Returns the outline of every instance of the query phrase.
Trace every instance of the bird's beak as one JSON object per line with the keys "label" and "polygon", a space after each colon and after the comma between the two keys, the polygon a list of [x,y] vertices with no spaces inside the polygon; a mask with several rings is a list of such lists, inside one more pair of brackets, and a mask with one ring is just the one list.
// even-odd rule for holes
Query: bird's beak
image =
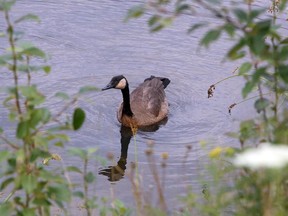
{"label": "bird's beak", "polygon": [[102,91],[110,89],[114,87],[110,82],[109,85],[108,83],[106,87],[102,88]]}

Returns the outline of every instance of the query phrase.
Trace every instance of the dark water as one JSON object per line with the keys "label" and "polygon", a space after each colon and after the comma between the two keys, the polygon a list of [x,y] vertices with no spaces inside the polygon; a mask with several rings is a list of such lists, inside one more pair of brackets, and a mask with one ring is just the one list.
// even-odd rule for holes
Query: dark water
{"label": "dark water", "polygon": [[[251,104],[245,104],[235,108],[232,115],[228,114],[227,106],[241,99],[240,90],[244,84],[241,79],[235,78],[218,86],[213,98],[207,100],[207,90],[210,85],[225,77],[230,76],[239,63],[223,63],[223,56],[227,51],[231,43],[224,38],[212,46],[208,51],[198,46],[202,33],[198,32],[192,35],[187,35],[185,30],[194,22],[201,20],[206,20],[216,25],[218,21],[210,16],[206,16],[205,11],[199,11],[200,17],[184,17],[176,21],[174,25],[168,29],[155,34],[150,34],[146,24],[146,17],[126,23],[123,22],[127,9],[136,4],[138,1],[124,1],[104,0],[100,1],[66,0],[28,1],[18,1],[13,14],[19,16],[28,12],[33,12],[41,17],[42,22],[38,25],[27,23],[23,26],[27,34],[27,39],[36,43],[51,55],[52,72],[49,76],[35,75],[34,80],[48,97],[49,105],[55,112],[62,107],[61,103],[51,97],[58,91],[62,91],[72,94],[78,91],[81,86],[92,85],[100,88],[106,85],[113,75],[124,74],[129,81],[132,90],[147,77],[151,75],[168,77],[171,82],[166,91],[170,106],[170,111],[167,123],[154,132],[139,132],[131,141],[128,151],[127,165],[129,173],[130,163],[138,159],[139,173],[146,191],[155,191],[154,181],[148,166],[145,151],[147,147],[147,142],[153,140],[155,157],[158,165],[161,161],[161,154],[167,152],[169,156],[167,162],[165,182],[165,193],[168,204],[177,204],[178,196],[185,193],[187,184],[191,184],[196,191],[201,191],[204,168],[208,161],[207,155],[210,150],[217,146],[238,146],[238,142],[225,136],[225,132],[235,130],[239,121],[249,117],[253,111]],[[98,147],[98,156],[106,157],[107,153],[115,154],[115,162],[119,159],[121,153],[120,134],[120,126],[116,119],[116,111],[122,99],[121,92],[114,90],[102,92],[96,92],[85,97],[78,105],[85,109],[87,117],[84,127],[78,132],[71,134],[71,141],[65,147],[76,146],[85,148]],[[97,183],[90,191],[100,197],[116,197],[133,206],[134,204],[130,181],[127,175],[115,183],[111,183],[106,175],[98,175],[98,172],[103,166],[93,161],[91,168],[97,176]],[[78,160],[66,154],[63,150],[55,149],[55,153],[62,154],[65,165],[82,166]],[[188,144],[192,147],[184,170],[183,163]],[[11,80],[8,73],[0,82],[6,83]],[[201,140],[208,142],[204,149],[200,144]],[[4,117],[0,117],[3,125],[7,121]],[[113,165],[109,161],[106,166]]]}

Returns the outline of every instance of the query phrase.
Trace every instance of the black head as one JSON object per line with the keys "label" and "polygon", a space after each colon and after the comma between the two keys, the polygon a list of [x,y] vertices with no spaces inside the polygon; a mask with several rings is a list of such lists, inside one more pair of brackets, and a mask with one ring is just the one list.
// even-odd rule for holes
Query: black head
{"label": "black head", "polygon": [[107,90],[112,88],[119,89],[123,89],[127,86],[127,82],[126,78],[122,75],[117,75],[119,76],[114,76],[111,80],[106,86],[107,87],[102,88],[102,91]]}

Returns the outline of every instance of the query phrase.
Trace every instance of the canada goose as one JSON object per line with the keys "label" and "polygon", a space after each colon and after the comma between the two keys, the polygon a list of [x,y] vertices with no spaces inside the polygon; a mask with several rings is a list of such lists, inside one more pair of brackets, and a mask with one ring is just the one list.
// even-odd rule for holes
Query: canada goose
{"label": "canada goose", "polygon": [[118,121],[123,125],[127,127],[142,127],[152,125],[162,120],[167,116],[168,112],[168,102],[167,102],[164,89],[167,87],[170,82],[169,78],[158,77],[152,76],[146,79],[129,95],[129,85],[127,79],[123,75],[119,75],[112,78],[108,85],[101,91],[113,88],[122,90],[123,101],[120,106],[117,115]]}

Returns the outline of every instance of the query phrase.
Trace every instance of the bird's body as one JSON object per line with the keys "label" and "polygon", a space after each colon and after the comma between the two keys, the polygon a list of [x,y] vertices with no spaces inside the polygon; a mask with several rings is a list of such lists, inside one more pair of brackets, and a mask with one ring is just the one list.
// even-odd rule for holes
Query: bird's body
{"label": "bird's body", "polygon": [[112,88],[121,89],[123,97],[123,101],[119,108],[117,115],[118,121],[123,125],[127,127],[140,127],[149,126],[159,122],[165,118],[168,114],[168,104],[164,90],[170,82],[170,80],[166,78],[152,76],[148,78],[142,83],[129,95],[129,85],[126,78],[121,75],[112,78],[111,82],[102,90],[104,90]]}

